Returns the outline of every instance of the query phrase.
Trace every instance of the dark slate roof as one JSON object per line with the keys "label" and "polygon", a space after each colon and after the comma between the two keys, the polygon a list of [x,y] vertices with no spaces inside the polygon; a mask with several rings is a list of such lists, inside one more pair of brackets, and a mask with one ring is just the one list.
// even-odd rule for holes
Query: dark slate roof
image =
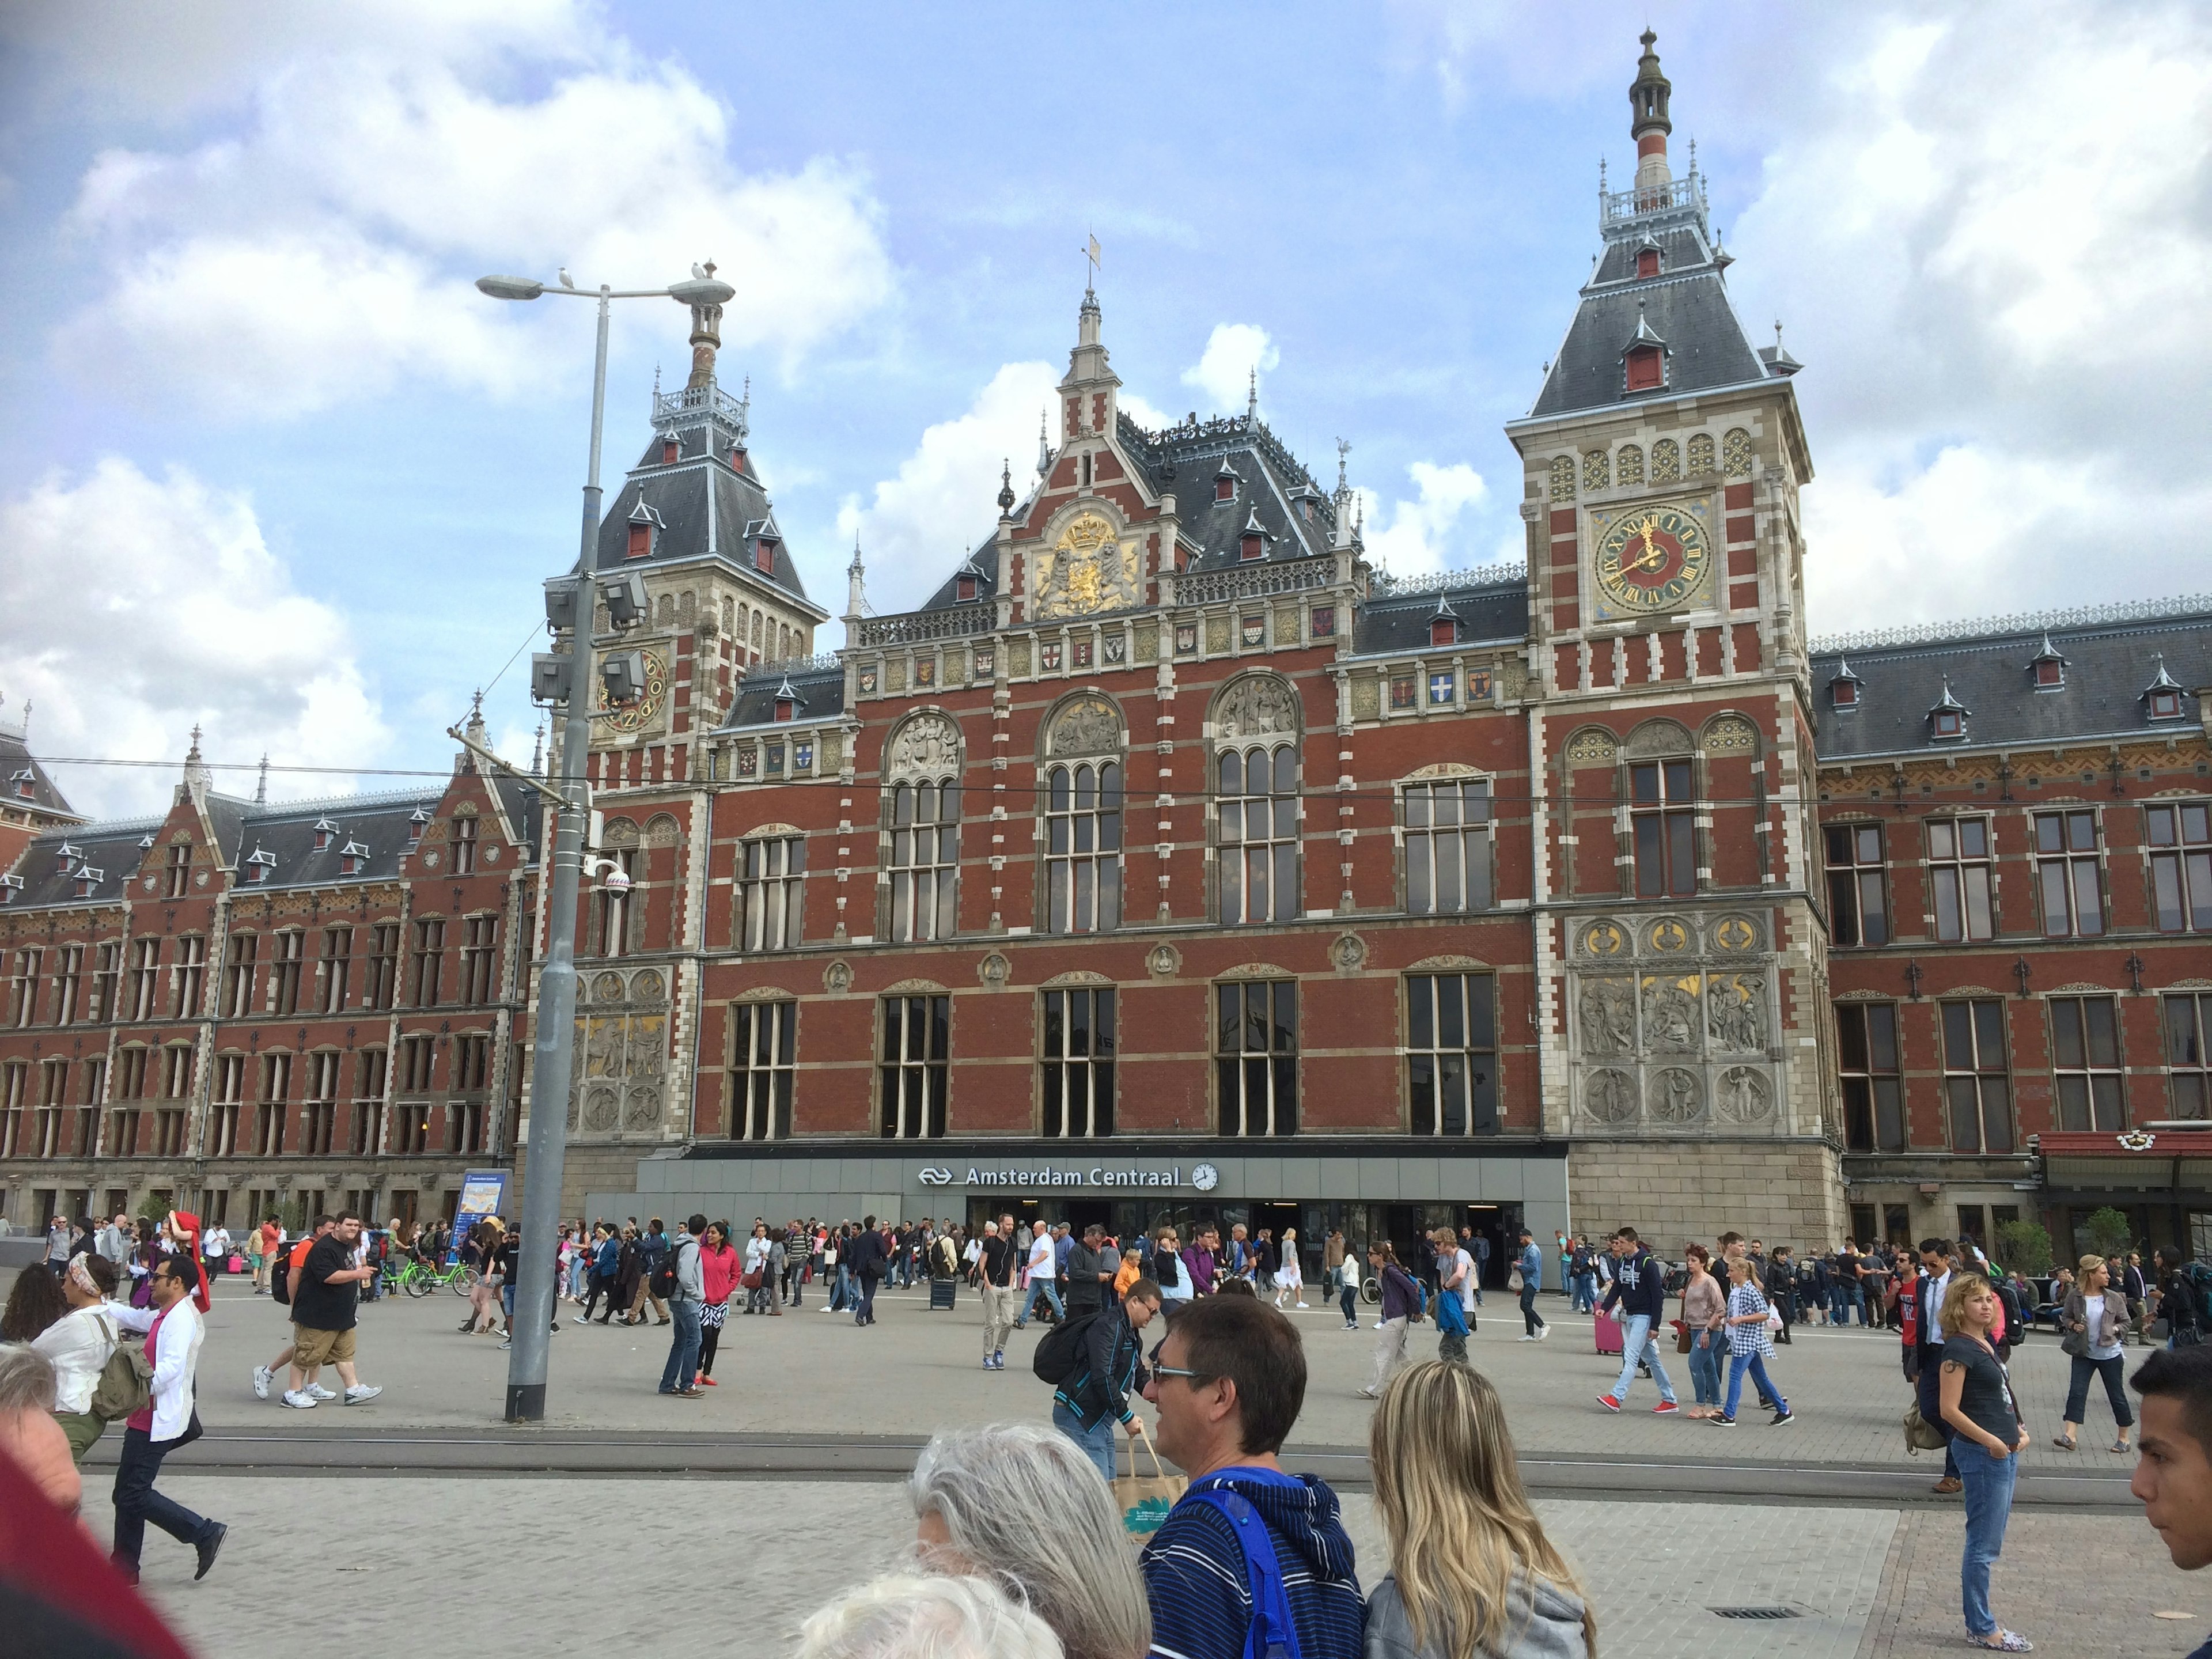
{"label": "dark slate roof", "polygon": [[[72,808],[29,749],[21,731],[0,726],[0,799],[17,806],[28,807],[82,821],[83,817]],[[27,797],[19,793],[18,775],[27,771],[30,774],[31,793]]]}
{"label": "dark slate roof", "polygon": [[[118,901],[146,854],[142,842],[162,829],[166,817],[96,823],[40,836],[26,848],[9,872],[26,883],[12,901],[12,908]],[[89,892],[80,896],[76,885],[76,872],[88,867],[100,873]],[[75,854],[65,866],[59,854],[66,846]]]}
{"label": "dark slate roof", "polygon": [[1460,643],[1526,640],[1529,622],[1525,574],[1508,567],[1509,574],[1475,569],[1434,581],[1411,582],[1396,592],[1383,592],[1379,582],[1356,618],[1353,636],[1355,655],[1426,653],[1431,651],[1431,624],[1443,600],[1458,621]]}
{"label": "dark slate roof", "polygon": [[[1729,260],[1710,238],[1701,184],[1692,174],[1664,210],[1606,222],[1603,250],[1528,419],[1539,419],[1770,379],[1785,378],[1799,366],[1753,349],[1728,296],[1723,273]],[[1666,382],[1654,391],[1626,392],[1623,355],[1641,325],[1665,347]],[[1660,274],[1644,279],[1635,276],[1637,253],[1649,241],[1661,251]]]}
{"label": "dark slate roof", "polygon": [[796,717],[805,721],[844,712],[844,670],[839,665],[816,667],[788,672],[772,665],[750,673],[740,686],[728,719],[718,731],[775,725],[775,702],[777,691],[787,681],[800,701]]}
{"label": "dark slate roof", "polygon": [[[2212,595],[1844,636],[1812,642],[1817,755],[1823,763],[1926,754],[1960,748],[2033,747],[2086,739],[2143,736],[2162,731],[2202,732],[2199,692],[2212,689]],[[2143,694],[2158,673],[2161,656],[2166,671],[2185,690],[2181,720],[2151,721]],[[1968,711],[1964,739],[1932,739],[1927,714],[1942,696],[1947,678],[1954,699]],[[2046,637],[2064,662],[2063,687],[2039,690],[2031,671]],[[1848,711],[1833,708],[1830,689],[1846,665],[1859,684],[1857,705]]]}
{"label": "dark slate roof", "polygon": [[[674,399],[656,398],[656,431],[602,518],[596,559],[598,569],[714,556],[771,582],[806,605],[811,603],[779,532],[772,572],[759,570],[747,541],[748,526],[773,523],[773,505],[744,451],[744,427],[722,416],[728,400],[716,394],[717,410],[674,410]],[[627,556],[630,518],[641,502],[659,516],[659,528],[650,559],[632,562]],[[664,441],[672,436],[680,444],[677,460],[664,463]]]}

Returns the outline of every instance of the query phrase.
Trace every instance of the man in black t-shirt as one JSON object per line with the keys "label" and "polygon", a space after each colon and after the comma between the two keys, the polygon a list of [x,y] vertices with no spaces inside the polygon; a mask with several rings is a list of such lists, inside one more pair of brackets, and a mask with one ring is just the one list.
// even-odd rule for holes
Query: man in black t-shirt
{"label": "man in black t-shirt", "polygon": [[324,1364],[334,1365],[345,1386],[342,1399],[346,1405],[362,1404],[380,1395],[382,1389],[361,1384],[354,1367],[355,1328],[358,1305],[357,1286],[374,1273],[374,1267],[353,1265],[362,1231],[361,1218],[352,1212],[343,1212],[331,1232],[316,1241],[293,1273],[290,1292],[294,1324],[294,1350],[283,1405],[296,1409],[313,1408],[319,1401],[307,1389]]}
{"label": "man in black t-shirt", "polygon": [[983,1316],[983,1369],[1003,1370],[1003,1346],[1013,1323],[1016,1297],[1015,1277],[1027,1254],[1017,1249],[1013,1218],[1005,1214],[995,1224],[987,1221],[976,1270],[981,1281]]}

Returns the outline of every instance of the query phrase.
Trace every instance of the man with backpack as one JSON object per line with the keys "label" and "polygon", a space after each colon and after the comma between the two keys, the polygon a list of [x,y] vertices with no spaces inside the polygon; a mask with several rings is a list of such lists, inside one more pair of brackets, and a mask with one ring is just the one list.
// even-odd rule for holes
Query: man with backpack
{"label": "man with backpack", "polygon": [[884,1234],[878,1231],[874,1215],[867,1215],[860,1229],[848,1242],[842,1261],[859,1285],[854,1322],[857,1327],[868,1327],[876,1322],[873,1309],[874,1297],[886,1270],[888,1249]]}
{"label": "man with backpack", "polygon": [[[301,1265],[313,1245],[330,1232],[336,1224],[331,1217],[317,1216],[311,1229],[287,1251],[271,1250],[267,1262],[271,1297],[278,1303],[289,1306],[294,1270]],[[289,1340],[268,1364],[254,1367],[252,1384],[257,1399],[267,1400],[276,1373],[291,1366],[296,1352],[296,1342]],[[337,1398],[335,1392],[322,1388],[311,1374],[305,1385],[306,1391],[318,1401]]]}
{"label": "man with backpack", "polygon": [[647,1231],[641,1236],[638,1246],[641,1266],[636,1292],[627,1312],[628,1323],[644,1324],[644,1309],[649,1300],[660,1325],[670,1324],[670,1313],[663,1297],[652,1292],[656,1273],[671,1249],[662,1218],[652,1218]]}
{"label": "man with backpack", "polygon": [[1664,1270],[1641,1243],[1633,1228],[1622,1227],[1611,1240],[1615,1268],[1613,1284],[1601,1304],[1601,1310],[1611,1315],[1617,1306],[1623,1335],[1622,1368],[1613,1390],[1599,1397],[1599,1403],[1609,1412],[1620,1413],[1638,1373],[1640,1362],[1647,1365],[1662,1396],[1653,1414],[1674,1414],[1680,1409],[1652,1334],[1665,1315]]}
{"label": "man with backpack", "polygon": [[1121,1302],[1097,1311],[1072,1316],[1042,1341],[1033,1359],[1033,1370],[1043,1380],[1055,1382],[1052,1421],[1075,1443],[1109,1483],[1115,1477],[1116,1425],[1133,1438],[1144,1430],[1128,1400],[1146,1387],[1148,1375],[1142,1360],[1140,1333],[1158,1312],[1162,1296],[1156,1282],[1140,1277]]}
{"label": "man with backpack", "polygon": [[297,1409],[314,1407],[327,1394],[310,1392],[320,1367],[331,1364],[346,1386],[340,1398],[347,1407],[367,1403],[380,1395],[381,1388],[360,1382],[354,1364],[359,1285],[374,1270],[351,1265],[360,1233],[361,1218],[351,1212],[343,1212],[328,1230],[320,1233],[287,1279],[294,1319],[294,1346],[290,1365],[290,1385],[282,1397],[283,1405]]}
{"label": "man with backpack", "polygon": [[698,1243],[708,1224],[703,1213],[695,1213],[688,1218],[647,1282],[655,1301],[665,1304],[675,1328],[659,1389],[659,1395],[690,1400],[704,1398],[696,1377],[701,1346],[704,1279]]}
{"label": "man with backpack", "polygon": [[1308,1372],[1297,1328],[1286,1316],[1250,1297],[1206,1297],[1186,1305],[1169,1330],[1145,1395],[1158,1407],[1159,1450],[1190,1476],[1188,1487],[1139,1557],[1152,1618],[1154,1653],[1187,1659],[1234,1659],[1279,1649],[1309,1659],[1358,1659],[1363,1647],[1364,1607],[1336,1496],[1318,1477],[1289,1475],[1278,1455],[1302,1408]]}
{"label": "man with backpack", "polygon": [[2212,1269],[2187,1259],[2186,1253],[2176,1245],[2160,1246],[2154,1255],[2160,1297],[2159,1313],[2168,1323],[2168,1349],[2200,1346],[2212,1332]]}

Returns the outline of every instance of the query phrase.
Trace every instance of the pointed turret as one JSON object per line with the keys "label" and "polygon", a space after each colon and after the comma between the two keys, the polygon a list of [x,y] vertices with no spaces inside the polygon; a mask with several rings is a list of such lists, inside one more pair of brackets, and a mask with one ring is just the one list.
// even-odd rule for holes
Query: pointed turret
{"label": "pointed turret", "polygon": [[1673,182],[1666,147],[1672,124],[1668,111],[1672,86],[1662,73],[1655,47],[1656,34],[1648,27],[1639,39],[1644,51],[1639,60],[1638,74],[1628,92],[1632,109],[1632,135],[1637,145],[1638,162],[1634,185],[1639,195],[1662,191]]}
{"label": "pointed turret", "polygon": [[183,766],[181,788],[197,801],[204,804],[213,781],[211,770],[205,763],[201,752],[200,744],[203,733],[199,724],[196,722],[191,732],[190,746]]}
{"label": "pointed turret", "polygon": [[1102,342],[1102,315],[1094,290],[1086,289],[1079,315],[1079,338],[1071,354],[1069,369],[1060,384],[1063,439],[1109,434],[1115,430],[1119,380],[1111,369],[1108,353]]}

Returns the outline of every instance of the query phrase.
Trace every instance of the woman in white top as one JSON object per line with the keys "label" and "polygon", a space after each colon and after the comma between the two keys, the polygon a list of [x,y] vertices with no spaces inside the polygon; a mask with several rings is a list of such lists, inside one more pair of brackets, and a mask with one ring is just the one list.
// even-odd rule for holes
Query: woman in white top
{"label": "woman in white top", "polygon": [[1279,1261],[1275,1277],[1274,1306],[1282,1308],[1286,1296],[1293,1298],[1297,1308],[1303,1309],[1308,1306],[1304,1298],[1304,1285],[1298,1241],[1295,1229],[1285,1228],[1282,1233],[1279,1248]]}
{"label": "woman in white top", "polygon": [[152,1314],[111,1301],[119,1279],[113,1264],[96,1255],[79,1255],[70,1261],[61,1285],[71,1310],[33,1340],[31,1345],[52,1364],[57,1377],[55,1414],[67,1436],[73,1458],[81,1465],[87,1450],[100,1438],[107,1424],[91,1413],[92,1396],[125,1329],[142,1333],[151,1326]]}
{"label": "woman in white top", "polygon": [[2061,1312],[2062,1350],[2071,1358],[2071,1376],[2062,1431],[2053,1444],[2068,1452],[2077,1449],[2076,1432],[2086,1419],[2088,1389],[2093,1375],[2102,1378],[2117,1428],[2117,1440],[2108,1449],[2116,1455],[2130,1451],[2129,1437],[2134,1420],[2124,1385],[2122,1348],[2129,1322],[2124,1297],[2112,1284],[2106,1259],[2094,1254],[2081,1256],[2075,1286],[2066,1297]]}

